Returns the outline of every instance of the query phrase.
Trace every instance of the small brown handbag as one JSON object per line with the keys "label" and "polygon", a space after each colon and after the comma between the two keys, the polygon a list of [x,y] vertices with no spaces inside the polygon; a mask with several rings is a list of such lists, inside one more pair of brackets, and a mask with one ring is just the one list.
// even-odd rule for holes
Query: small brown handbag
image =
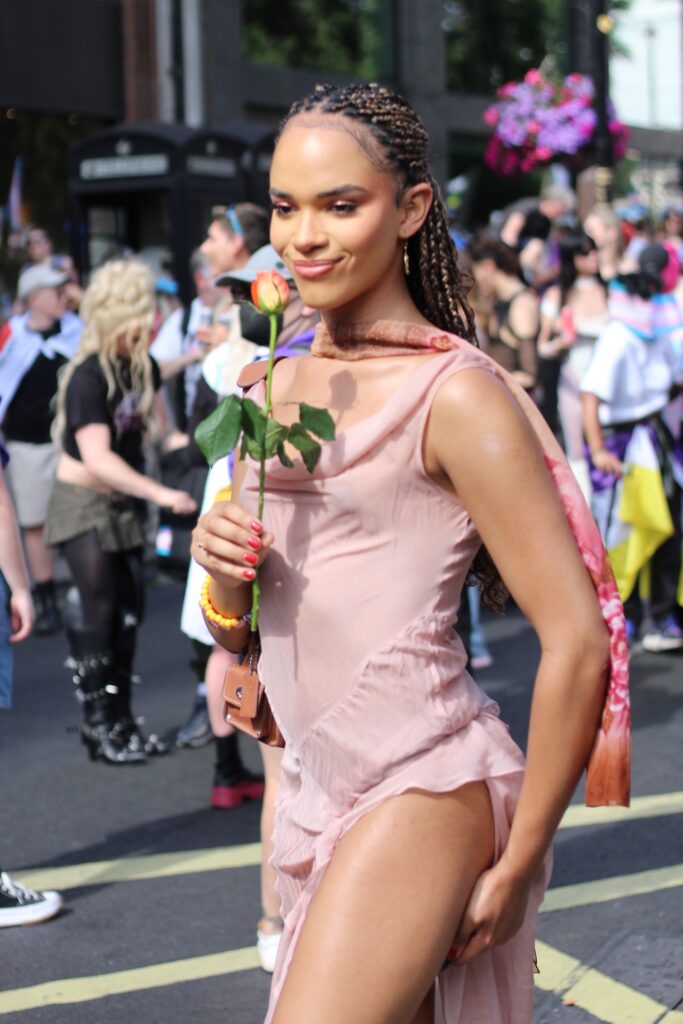
{"label": "small brown handbag", "polygon": [[223,695],[225,702],[225,719],[228,724],[261,742],[273,747],[285,747],[285,741],[275,720],[263,685],[258,677],[258,663],[261,651],[259,632],[250,632],[246,650],[241,663],[230,667],[226,675],[223,687]]}

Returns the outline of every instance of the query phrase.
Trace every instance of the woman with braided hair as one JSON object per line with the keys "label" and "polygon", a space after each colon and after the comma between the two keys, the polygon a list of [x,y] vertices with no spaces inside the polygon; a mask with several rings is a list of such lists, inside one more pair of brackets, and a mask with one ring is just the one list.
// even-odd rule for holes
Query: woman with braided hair
{"label": "woman with braided hair", "polygon": [[[279,361],[272,382],[273,413],[279,422],[293,423],[299,402],[328,407],[337,428],[310,474],[293,447],[288,469],[275,458],[267,461],[265,515],[255,519],[259,464],[249,461],[237,471],[233,501],[218,504],[198,521],[192,553],[209,575],[207,620],[223,647],[239,649],[257,570],[261,585],[261,678],[285,741],[274,841],[284,931],[274,975],[267,1024],[468,1024],[522,1024],[531,1020],[535,917],[549,873],[549,843],[598,736],[588,778],[589,800],[626,800],[627,684],[623,616],[599,536],[558,447],[524,390],[475,347],[472,317],[436,183],[429,170],[427,133],[409,104],[383,87],[323,86],[293,107],[280,132],[271,168],[272,242],[291,271],[303,300],[323,314],[310,355]],[[502,597],[501,576],[536,628],[543,650],[533,698],[527,764],[498,717],[498,710],[467,674],[464,647],[452,630],[465,580],[476,574],[490,603]],[[611,635],[610,721],[623,725],[623,743],[599,729]],[[256,402],[265,401],[263,380],[249,391]]]}
{"label": "woman with braided hair", "polygon": [[136,261],[111,261],[94,273],[81,307],[85,327],[77,353],[61,374],[53,433],[61,451],[46,529],[47,544],[59,547],[68,564],[81,601],[68,607],[65,622],[78,697],[83,707],[82,739],[92,757],[115,765],[143,762],[148,754],[165,752],[165,745],[143,736],[131,710],[132,669],[137,629],[142,617],[143,597],[142,557],[144,501],[150,501],[184,515],[197,509],[191,495],[165,487],[144,474],[143,443],[151,423],[156,390],[160,387],[160,371],[148,351],[154,316],[154,281],[147,267]]}

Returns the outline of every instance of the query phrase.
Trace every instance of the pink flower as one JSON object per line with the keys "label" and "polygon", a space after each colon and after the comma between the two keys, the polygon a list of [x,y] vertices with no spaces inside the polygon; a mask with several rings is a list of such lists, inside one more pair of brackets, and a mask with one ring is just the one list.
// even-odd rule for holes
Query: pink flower
{"label": "pink flower", "polygon": [[541,126],[539,122],[535,119],[531,119],[526,123],[526,127],[527,131],[531,134],[537,134],[539,131]]}
{"label": "pink flower", "polygon": [[546,147],[537,147],[536,151],[536,156],[539,161],[543,162],[547,161],[551,159],[553,155],[552,151]]}
{"label": "pink flower", "polygon": [[543,76],[539,70],[540,69],[531,69],[525,74],[524,79],[525,83],[534,86],[542,84],[544,80]]}
{"label": "pink flower", "polygon": [[485,111],[483,115],[483,119],[484,123],[490,126],[494,126],[498,123],[499,119],[499,112],[495,106],[491,106]]}

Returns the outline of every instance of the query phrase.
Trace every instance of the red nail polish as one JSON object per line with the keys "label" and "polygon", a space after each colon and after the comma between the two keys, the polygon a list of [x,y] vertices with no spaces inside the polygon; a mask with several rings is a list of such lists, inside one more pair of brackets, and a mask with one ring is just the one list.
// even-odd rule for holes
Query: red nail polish
{"label": "red nail polish", "polygon": [[262,546],[262,541],[258,538],[252,537],[247,538],[247,545],[256,551],[260,550]]}
{"label": "red nail polish", "polygon": [[243,561],[250,565],[254,566],[258,564],[258,558],[254,553],[248,552],[243,555]]}
{"label": "red nail polish", "polygon": [[242,574],[244,579],[249,581],[253,581],[256,576],[256,572],[252,569],[245,569]]}
{"label": "red nail polish", "polygon": [[251,529],[256,533],[262,533],[264,527],[258,521],[254,520],[250,524]]}

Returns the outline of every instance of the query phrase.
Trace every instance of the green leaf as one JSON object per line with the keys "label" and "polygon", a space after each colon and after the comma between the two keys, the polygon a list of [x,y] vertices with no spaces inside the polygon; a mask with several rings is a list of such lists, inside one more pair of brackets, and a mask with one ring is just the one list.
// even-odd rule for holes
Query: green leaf
{"label": "green leaf", "polygon": [[242,400],[235,395],[231,395],[225,399],[210,415],[197,426],[194,437],[197,444],[210,466],[231,452],[237,444],[242,427]]}
{"label": "green leaf", "polygon": [[260,463],[262,455],[262,445],[254,439],[244,434],[240,456],[242,459],[247,454],[256,461]]}
{"label": "green leaf", "polygon": [[242,428],[247,436],[256,441],[262,445],[264,440],[266,428],[266,418],[261,407],[257,405],[254,401],[248,398],[242,398]]}
{"label": "green leaf", "polygon": [[275,454],[280,444],[287,438],[288,428],[273,419],[268,419],[265,432],[265,457],[270,458]]}
{"label": "green leaf", "polygon": [[309,472],[313,472],[316,466],[321,453],[321,446],[306,430],[301,423],[295,423],[289,428],[287,440],[301,453],[305,465]]}
{"label": "green leaf", "polygon": [[336,430],[335,424],[329,412],[325,409],[311,406],[305,403],[299,404],[300,416],[300,421],[303,426],[323,440],[335,440]]}
{"label": "green leaf", "polygon": [[294,463],[291,459],[287,454],[283,442],[277,446],[277,454],[280,460],[281,464],[287,468],[294,468]]}

